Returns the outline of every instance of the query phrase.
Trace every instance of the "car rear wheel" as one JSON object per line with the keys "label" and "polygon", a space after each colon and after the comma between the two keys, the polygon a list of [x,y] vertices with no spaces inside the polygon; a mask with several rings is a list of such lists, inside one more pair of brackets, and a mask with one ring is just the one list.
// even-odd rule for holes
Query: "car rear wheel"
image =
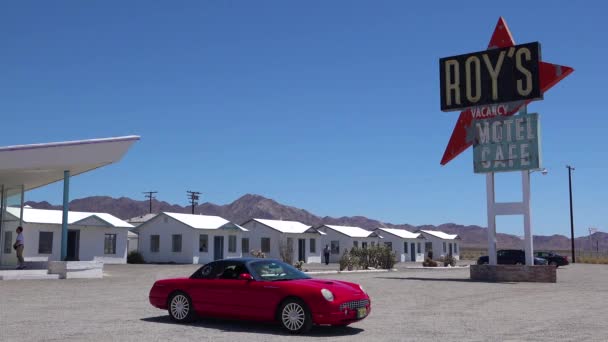
{"label": "car rear wheel", "polygon": [[310,330],[312,326],[312,319],[310,311],[306,305],[300,300],[295,298],[286,300],[281,306],[279,312],[279,318],[282,326],[288,331],[293,334],[297,334],[306,332]]}
{"label": "car rear wheel", "polygon": [[553,261],[549,262],[549,265],[559,267],[558,263],[556,261]]}
{"label": "car rear wheel", "polygon": [[168,309],[171,319],[179,323],[188,323],[193,321],[196,317],[193,306],[192,307],[192,302],[189,296],[183,292],[176,292],[171,295],[169,302]]}

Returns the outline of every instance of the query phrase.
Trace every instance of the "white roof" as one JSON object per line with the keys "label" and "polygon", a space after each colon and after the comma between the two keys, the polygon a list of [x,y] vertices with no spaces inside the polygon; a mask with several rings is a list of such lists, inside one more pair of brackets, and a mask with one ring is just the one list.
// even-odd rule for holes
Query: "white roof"
{"label": "white roof", "polygon": [[458,237],[458,235],[454,234],[448,234],[440,231],[424,230],[420,230],[420,231],[437,237],[443,239],[450,240],[457,239]]}
{"label": "white roof", "polygon": [[126,221],[132,224],[137,223],[142,223],[147,221],[153,218],[159,214],[152,213],[148,213],[148,214],[138,216],[130,218]]}
{"label": "white roof", "polygon": [[251,219],[283,233],[305,233],[311,229],[312,227],[296,221],[271,220],[267,219]]}
{"label": "white roof", "polygon": [[324,225],[324,226],[341,233],[350,237],[356,238],[360,238],[369,237],[374,232],[358,227],[344,226],[328,225]]}
{"label": "white roof", "polygon": [[378,230],[382,230],[383,231],[394,235],[404,239],[415,239],[419,237],[421,233],[413,233],[409,231],[403,229],[383,228],[378,228]]}
{"label": "white roof", "polygon": [[49,143],[0,147],[0,184],[13,187],[23,185],[25,191],[58,181],[63,180],[65,170],[70,171],[70,177],[86,172],[117,162],[122,158],[133,143],[140,139],[136,136],[118,137]]}
{"label": "white roof", "polygon": [[198,229],[209,229],[232,228],[236,228],[243,231],[248,231],[248,230],[227,220],[223,218],[218,216],[204,215],[198,215],[178,213],[164,212],[162,213],[193,228]]}
{"label": "white roof", "polygon": [[[27,223],[50,224],[62,224],[63,213],[62,210],[34,209],[32,208],[23,208],[23,221]],[[132,225],[110,214],[104,213],[68,211],[68,224],[77,224],[84,220],[92,217],[96,217],[114,227],[133,228]],[[8,207],[7,210],[12,216],[19,217],[19,208],[13,207]]]}

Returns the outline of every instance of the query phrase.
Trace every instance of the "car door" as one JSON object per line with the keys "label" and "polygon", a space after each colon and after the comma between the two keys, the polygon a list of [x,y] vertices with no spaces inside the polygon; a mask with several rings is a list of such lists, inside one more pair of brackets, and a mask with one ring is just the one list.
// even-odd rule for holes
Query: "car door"
{"label": "car door", "polygon": [[214,285],[214,281],[217,277],[217,273],[221,266],[219,262],[212,262],[203,266],[193,275],[188,283],[187,293],[190,295],[196,312],[203,314],[213,314],[217,311],[212,296]]}
{"label": "car door", "polygon": [[255,280],[248,282],[245,288],[245,294],[247,298],[245,302],[244,312],[252,319],[267,321],[271,321],[275,319],[276,310],[280,302],[286,295],[283,288],[284,282],[279,282],[264,280],[259,277],[259,270],[251,270],[252,264],[255,265],[255,262],[248,265],[248,270],[250,274],[257,275]]}
{"label": "car door", "polygon": [[208,289],[209,301],[211,306],[217,314],[232,318],[241,318],[245,316],[246,303],[249,299],[249,294],[247,290],[248,286],[249,280],[244,280],[238,279],[239,275],[243,273],[248,273],[242,261],[221,261],[221,267],[216,270],[216,277],[209,281]]}

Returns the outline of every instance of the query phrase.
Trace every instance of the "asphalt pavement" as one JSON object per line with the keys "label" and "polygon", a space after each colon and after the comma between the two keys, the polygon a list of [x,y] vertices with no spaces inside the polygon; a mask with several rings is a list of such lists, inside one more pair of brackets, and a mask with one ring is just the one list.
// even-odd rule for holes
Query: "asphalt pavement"
{"label": "asphalt pavement", "polygon": [[315,327],[307,336],[290,336],[277,325],[246,322],[205,319],[189,325],[173,324],[165,312],[150,306],[147,297],[150,286],[157,279],[189,275],[196,269],[196,265],[109,265],[105,266],[106,278],[97,280],[26,280],[0,281],[0,341],[285,341],[290,340],[373,341],[608,341],[608,286],[608,266],[576,264],[558,269],[558,282],[554,284],[473,282],[468,279],[469,271],[465,268],[427,270],[401,268],[394,272],[318,275],[314,277],[341,279],[363,284],[372,297],[372,313],[364,320],[345,328]]}

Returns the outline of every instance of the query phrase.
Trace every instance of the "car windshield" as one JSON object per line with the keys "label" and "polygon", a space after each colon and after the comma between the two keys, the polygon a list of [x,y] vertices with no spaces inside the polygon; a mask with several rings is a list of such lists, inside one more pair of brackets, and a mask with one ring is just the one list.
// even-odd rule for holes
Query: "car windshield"
{"label": "car windshield", "polygon": [[302,279],[309,279],[309,276],[286,263],[274,260],[263,260],[261,261],[256,261],[250,264],[250,268],[256,278],[261,280],[276,281],[280,281]]}

